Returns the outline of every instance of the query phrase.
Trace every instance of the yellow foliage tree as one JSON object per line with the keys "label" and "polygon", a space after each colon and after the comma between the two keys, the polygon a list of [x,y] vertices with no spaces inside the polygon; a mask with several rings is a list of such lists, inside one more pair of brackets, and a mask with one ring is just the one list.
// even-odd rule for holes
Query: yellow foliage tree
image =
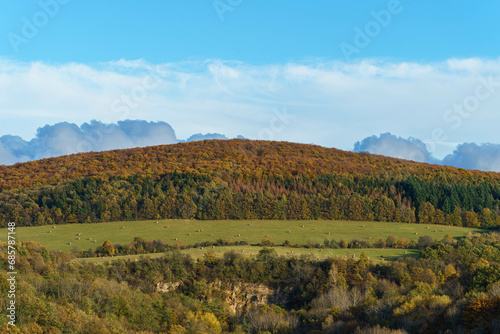
{"label": "yellow foliage tree", "polygon": [[115,255],[116,251],[112,244],[109,240],[106,240],[101,247],[103,253],[108,255],[111,256]]}

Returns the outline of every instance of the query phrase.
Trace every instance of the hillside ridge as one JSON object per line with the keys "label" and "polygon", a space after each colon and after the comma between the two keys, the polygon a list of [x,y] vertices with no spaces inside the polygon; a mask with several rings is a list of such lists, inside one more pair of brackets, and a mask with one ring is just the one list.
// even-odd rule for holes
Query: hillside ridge
{"label": "hillside ridge", "polygon": [[194,142],[97,152],[81,153],[20,163],[10,166],[0,165],[0,191],[30,187],[39,184],[51,184],[86,176],[96,177],[125,176],[137,174],[161,174],[174,172],[212,175],[216,172],[224,172],[242,173],[248,176],[253,173],[258,177],[267,176],[271,170],[273,177],[292,178],[301,174],[312,176],[328,173],[355,173],[379,175],[389,172],[395,174],[426,174],[443,172],[457,181],[463,177],[482,179],[500,180],[500,173],[467,170],[453,167],[428,164],[366,153],[357,153],[315,145],[284,142],[233,139],[229,140],[207,140]]}

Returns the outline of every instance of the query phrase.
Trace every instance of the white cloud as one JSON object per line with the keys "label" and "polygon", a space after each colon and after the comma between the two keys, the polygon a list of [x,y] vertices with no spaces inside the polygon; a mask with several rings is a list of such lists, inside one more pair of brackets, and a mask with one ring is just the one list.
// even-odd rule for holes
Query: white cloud
{"label": "white cloud", "polygon": [[208,133],[204,135],[200,133],[190,136],[186,141],[189,142],[197,141],[208,140],[213,139],[224,140],[228,139],[225,135],[216,133]]}
{"label": "white cloud", "polygon": [[186,140],[178,140],[172,127],[167,122],[149,122],[142,120],[127,120],[109,124],[94,120],[79,126],[73,123],[63,122],[52,125],[46,125],[38,129],[36,137],[29,141],[25,141],[21,137],[8,135],[0,137],[0,164],[9,165],[14,163],[72,154],[82,152],[101,151],[170,144],[186,141],[195,141],[207,139],[228,139],[224,134],[210,133],[205,134],[199,133],[191,136]]}
{"label": "white cloud", "polygon": [[427,163],[439,164],[468,169],[487,171],[500,172],[500,144],[479,144],[471,143],[459,144],[453,152],[441,160],[435,158],[427,149],[424,143],[418,139],[412,138],[405,139],[388,133],[384,133],[379,136],[375,136],[368,137],[354,145],[354,152],[361,152],[365,151],[370,153],[375,154]]}
{"label": "white cloud", "polygon": [[383,133],[379,137],[375,136],[368,137],[361,141],[356,142],[354,146],[354,152],[366,152],[398,158],[420,162],[433,163],[437,163],[437,160],[428,152],[424,143],[418,139],[412,138],[405,139],[388,133]]}
{"label": "white cloud", "polygon": [[466,143],[458,146],[456,150],[451,154],[450,154],[443,159],[443,163],[447,165],[469,169],[474,169],[488,171],[500,172],[500,145],[496,144],[484,144],[480,145],[472,143]]}
{"label": "white cloud", "polygon": [[128,121],[120,121],[116,124],[106,124],[96,121],[85,123],[81,126],[71,123],[65,122],[52,125],[47,125],[38,129],[36,137],[28,142],[19,137],[5,136],[0,137],[0,164],[10,164],[32,160],[71,154],[81,152],[98,151],[149,146],[178,143],[174,132],[170,125],[164,122]]}
{"label": "white cloud", "polygon": [[[24,157],[22,155],[18,157],[9,150],[9,148],[6,148],[4,144],[0,142],[0,164],[3,164],[8,165],[23,161]],[[24,161],[28,161],[26,160],[24,160]]]}

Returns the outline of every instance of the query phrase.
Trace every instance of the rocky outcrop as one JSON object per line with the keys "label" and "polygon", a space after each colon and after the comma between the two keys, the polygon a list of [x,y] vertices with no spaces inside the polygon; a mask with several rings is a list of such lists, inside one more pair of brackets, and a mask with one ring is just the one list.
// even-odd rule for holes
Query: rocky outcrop
{"label": "rocky outcrop", "polygon": [[[262,304],[284,304],[287,299],[287,293],[284,291],[276,291],[262,284],[258,284],[242,282],[225,282],[218,280],[214,282],[207,283],[207,294],[205,298],[209,300],[216,296],[224,300],[230,311],[234,314],[239,314],[252,307]],[[172,292],[180,288],[182,289],[183,282],[159,282],[156,287],[156,291],[162,293],[167,293]]]}
{"label": "rocky outcrop", "polygon": [[181,287],[182,282],[158,282],[156,286],[156,291],[162,293],[166,293],[175,291],[180,285]]}
{"label": "rocky outcrop", "polygon": [[269,304],[274,292],[273,290],[266,286],[261,284],[246,283],[242,282],[230,283],[217,281],[213,283],[213,288],[220,291],[225,297],[224,299],[230,310],[235,314],[241,313],[250,307],[259,305],[260,304]]}

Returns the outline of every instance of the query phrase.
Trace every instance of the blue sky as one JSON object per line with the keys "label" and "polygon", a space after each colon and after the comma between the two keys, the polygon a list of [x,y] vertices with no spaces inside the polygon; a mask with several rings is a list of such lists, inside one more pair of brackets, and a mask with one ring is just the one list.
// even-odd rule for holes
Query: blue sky
{"label": "blue sky", "polygon": [[[92,120],[115,123],[127,119],[165,122],[172,126],[177,139],[185,139],[196,133],[221,133],[231,137],[242,135],[248,138],[296,141],[351,150],[356,142],[372,136],[389,132],[400,138],[419,138],[433,156],[441,159],[465,142],[500,144],[497,126],[500,121],[500,72],[498,2],[390,0],[380,1],[285,1],[241,0],[112,1],[43,0],[39,1],[3,1],[0,19],[0,135],[20,135],[26,142],[37,136],[37,128],[66,121],[80,125]],[[384,154],[383,150],[393,137],[386,136],[375,152]],[[385,150],[395,156],[395,150]]]}
{"label": "blue sky", "polygon": [[[353,41],[355,26],[362,27],[372,19],[370,12],[387,9],[391,1],[286,1],[242,0],[231,6],[229,0],[220,0],[221,4],[226,4],[233,10],[224,11],[223,20],[219,19],[213,0],[150,1],[146,3],[128,0],[98,1],[65,0],[60,9],[27,45],[20,46],[19,52],[15,52],[5,37],[2,41],[2,55],[24,61],[69,62],[91,63],[120,59],[145,59],[154,63],[182,61],[190,59],[202,60],[211,58],[242,61],[254,64],[281,63],[306,59],[311,57],[344,60],[338,44]],[[393,16],[391,22],[360,56],[369,58],[378,57],[409,61],[439,61],[451,58],[487,57],[497,59],[500,40],[498,32],[498,15],[500,3],[492,1],[480,2],[446,0],[437,2],[401,0],[397,6],[403,10]],[[20,32],[25,17],[32,21],[34,16],[41,8],[38,1],[4,1],[0,15],[1,25],[0,36],[5,36],[10,32]]]}

